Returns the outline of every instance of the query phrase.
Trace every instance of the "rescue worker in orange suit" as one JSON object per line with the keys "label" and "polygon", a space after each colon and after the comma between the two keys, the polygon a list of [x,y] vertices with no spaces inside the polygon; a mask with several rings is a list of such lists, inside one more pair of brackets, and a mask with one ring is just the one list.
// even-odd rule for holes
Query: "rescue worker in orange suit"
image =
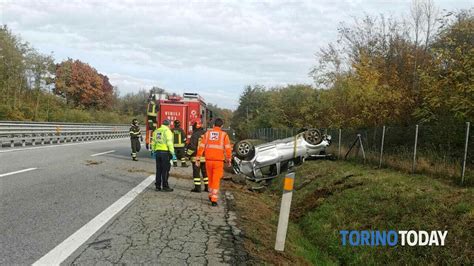
{"label": "rescue worker in orange suit", "polygon": [[143,138],[141,134],[141,130],[138,124],[138,120],[133,118],[132,123],[129,132],[130,133],[131,147],[132,151],[131,155],[133,161],[138,161],[137,158],[137,154],[140,150],[141,146],[139,138],[143,141]]}
{"label": "rescue worker in orange suit", "polygon": [[192,162],[193,174],[193,182],[195,187],[190,192],[197,192],[197,193],[201,192],[201,174],[202,176],[202,180],[204,184],[204,191],[209,193],[208,186],[208,179],[205,166],[205,157],[203,156],[200,157],[200,164],[199,166],[195,164],[196,160],[196,156],[199,145],[202,140],[202,138],[206,131],[202,127],[201,121],[196,121],[198,122],[193,123],[193,132],[191,136],[189,144],[188,143],[186,152]]}
{"label": "rescue worker in orange suit", "polygon": [[212,206],[217,206],[219,189],[220,187],[220,181],[224,172],[224,160],[229,167],[231,166],[231,154],[232,150],[229,136],[221,128],[225,122],[220,118],[216,118],[214,122],[214,127],[206,132],[203,137],[202,141],[199,146],[195,161],[196,159],[195,165],[200,167],[200,158],[204,155],[206,162],[205,161],[206,170],[209,180],[209,196]]}
{"label": "rescue worker in orange suit", "polygon": [[175,159],[174,161],[173,159],[173,166],[177,168],[177,160],[180,159],[182,168],[183,167],[187,167],[185,157],[185,150],[186,136],[184,131],[181,127],[180,122],[179,120],[175,120],[174,123],[174,127],[172,130],[174,137],[174,148],[175,150],[177,159]]}

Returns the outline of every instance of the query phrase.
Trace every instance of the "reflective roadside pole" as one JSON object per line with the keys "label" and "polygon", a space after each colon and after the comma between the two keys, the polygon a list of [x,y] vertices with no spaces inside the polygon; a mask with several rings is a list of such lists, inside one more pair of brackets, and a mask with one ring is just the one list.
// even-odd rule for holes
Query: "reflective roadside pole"
{"label": "reflective roadside pole", "polygon": [[279,218],[278,226],[275,245],[275,250],[280,251],[284,251],[286,237],[287,233],[289,217],[291,205],[293,190],[295,177],[295,173],[291,172],[286,175],[284,179],[283,193],[281,203]]}

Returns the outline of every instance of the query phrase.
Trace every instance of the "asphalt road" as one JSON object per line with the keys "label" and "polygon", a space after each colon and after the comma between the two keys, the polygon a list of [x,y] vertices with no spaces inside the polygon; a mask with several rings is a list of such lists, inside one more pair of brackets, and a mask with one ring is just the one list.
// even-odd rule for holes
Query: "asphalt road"
{"label": "asphalt road", "polygon": [[[41,148],[27,149],[9,152],[5,149],[0,149],[0,233],[0,264],[31,264],[43,256],[125,194],[154,172],[154,162],[149,158],[149,154],[144,148],[139,154],[139,162],[133,162],[130,158],[130,145],[128,139],[117,139],[76,145],[54,145]],[[9,175],[5,174],[31,168],[37,168],[32,170]],[[112,152],[95,156],[90,155],[112,151]]]}

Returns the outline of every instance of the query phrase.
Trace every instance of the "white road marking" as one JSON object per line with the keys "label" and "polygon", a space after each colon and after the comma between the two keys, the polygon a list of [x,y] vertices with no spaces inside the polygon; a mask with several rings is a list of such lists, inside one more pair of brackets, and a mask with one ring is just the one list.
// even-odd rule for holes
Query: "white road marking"
{"label": "white road marking", "polygon": [[115,150],[112,150],[104,152],[91,155],[93,157],[106,154],[115,152]]}
{"label": "white road marking", "polygon": [[36,168],[28,168],[26,169],[25,169],[17,171],[6,173],[4,174],[0,174],[0,177],[3,177],[16,174],[30,171],[38,169]]}
{"label": "white road marking", "polygon": [[41,258],[32,265],[58,265],[68,258],[71,254],[83,244],[111,219],[123,209],[147,187],[154,181],[155,175],[151,175],[138,185],[90,221]]}
{"label": "white road marking", "polygon": [[0,150],[0,153],[5,153],[19,151],[34,150],[39,149],[50,148],[54,148],[61,147],[78,145],[96,143],[113,141],[122,140],[126,138],[118,138],[120,139],[102,140],[93,141],[85,142],[81,142],[66,144],[55,144],[57,145],[48,144],[49,146],[32,147],[26,148],[21,148],[4,150]]}

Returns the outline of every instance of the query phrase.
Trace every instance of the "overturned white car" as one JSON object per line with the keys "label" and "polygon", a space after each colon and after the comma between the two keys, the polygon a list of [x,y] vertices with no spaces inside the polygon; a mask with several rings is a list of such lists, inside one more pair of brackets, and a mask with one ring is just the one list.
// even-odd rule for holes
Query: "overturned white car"
{"label": "overturned white car", "polygon": [[331,136],[322,134],[318,129],[308,129],[292,137],[274,141],[268,143],[257,145],[253,145],[251,141],[245,140],[239,142],[234,145],[233,155],[233,168],[235,173],[244,175],[253,180],[257,180],[274,178],[282,172],[287,170],[295,165],[303,163],[307,158],[314,157],[326,157],[325,149],[331,144]]}

